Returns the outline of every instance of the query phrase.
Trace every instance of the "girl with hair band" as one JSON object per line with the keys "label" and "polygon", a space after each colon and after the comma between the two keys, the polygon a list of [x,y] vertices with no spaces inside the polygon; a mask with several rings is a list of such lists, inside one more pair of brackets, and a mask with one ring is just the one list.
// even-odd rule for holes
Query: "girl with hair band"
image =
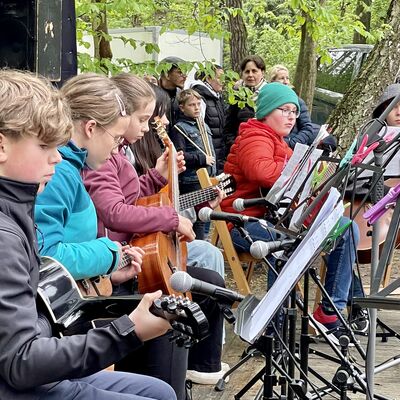
{"label": "girl with hair band", "polygon": [[[123,247],[118,241],[113,241],[106,237],[97,237],[97,220],[95,208],[83,184],[81,173],[86,169],[97,169],[106,162],[117,149],[129,125],[129,118],[126,114],[122,93],[110,79],[100,75],[90,73],[77,76],[66,82],[61,91],[70,107],[74,126],[71,140],[64,146],[59,149],[63,159],[57,167],[54,177],[37,199],[35,209],[35,221],[39,228],[38,241],[41,255],[54,257],[65,266],[76,280],[109,274],[113,284],[118,284],[133,278],[139,272],[144,252],[140,249]],[[133,260],[128,268],[118,269],[124,252],[129,254]]]}
{"label": "girl with hair band", "polygon": [[[167,183],[167,167],[168,152],[163,152],[154,165],[145,174],[139,177],[127,155],[127,145],[142,140],[149,130],[148,123],[153,114],[155,106],[155,97],[153,88],[142,79],[130,74],[123,73],[111,78],[122,91],[127,99],[127,110],[131,117],[131,123],[125,135],[125,143],[115,155],[98,171],[85,171],[84,179],[86,187],[92,197],[98,211],[99,229],[107,229],[110,237],[119,240],[129,240],[133,234],[146,234],[160,231],[165,232],[177,232],[186,237],[188,241],[188,253],[187,270],[189,274],[199,279],[207,281],[219,286],[224,286],[223,273],[223,258],[218,249],[204,241],[193,241],[194,235],[190,220],[181,216],[170,206],[154,207],[144,207],[135,205],[138,198],[156,193]],[[189,350],[189,369],[188,376],[199,383],[215,384],[229,366],[221,365],[223,315],[217,303],[209,298],[194,295],[193,297],[204,311],[210,323],[210,336]],[[162,102],[162,107],[164,114],[160,116],[165,118],[166,105]],[[178,163],[182,164],[182,156],[178,153]],[[219,273],[209,269],[216,269]],[[191,376],[191,371],[196,374]]]}

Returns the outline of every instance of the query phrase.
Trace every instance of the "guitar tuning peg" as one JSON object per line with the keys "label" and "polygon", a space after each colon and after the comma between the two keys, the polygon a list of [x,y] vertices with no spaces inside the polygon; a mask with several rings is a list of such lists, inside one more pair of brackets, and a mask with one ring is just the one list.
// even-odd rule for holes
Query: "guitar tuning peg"
{"label": "guitar tuning peg", "polygon": [[173,303],[171,303],[167,305],[166,310],[171,313],[174,313],[177,309],[177,307],[178,309],[177,304]]}

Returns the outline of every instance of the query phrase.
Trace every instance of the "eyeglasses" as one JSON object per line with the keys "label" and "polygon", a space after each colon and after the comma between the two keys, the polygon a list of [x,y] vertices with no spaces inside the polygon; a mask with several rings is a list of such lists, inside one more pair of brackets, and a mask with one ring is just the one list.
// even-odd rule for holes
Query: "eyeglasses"
{"label": "eyeglasses", "polygon": [[112,137],[114,142],[114,147],[112,148],[116,148],[118,147],[123,143],[124,139],[124,137],[122,136],[115,136],[110,132],[103,126],[98,124],[99,127],[103,129],[106,133]]}
{"label": "eyeglasses", "polygon": [[279,108],[280,107],[276,108],[282,111],[282,116],[286,117],[290,117],[293,114],[297,119],[300,115],[300,112],[298,110],[294,110]]}

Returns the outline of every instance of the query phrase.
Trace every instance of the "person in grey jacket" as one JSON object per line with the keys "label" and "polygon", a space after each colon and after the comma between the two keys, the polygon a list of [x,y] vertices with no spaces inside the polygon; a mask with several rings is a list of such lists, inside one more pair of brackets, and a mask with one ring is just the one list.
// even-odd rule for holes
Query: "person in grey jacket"
{"label": "person in grey jacket", "polygon": [[54,167],[61,159],[56,147],[66,142],[71,135],[72,125],[68,108],[58,93],[44,80],[27,73],[1,70],[0,75],[0,91],[2,100],[0,107],[0,254],[1,263],[0,278],[0,399],[47,399],[80,400],[145,399],[176,400],[172,387],[157,379],[126,373],[101,371],[141,345],[143,341],[156,337],[166,332],[170,326],[167,321],[150,313],[149,308],[153,301],[160,296],[161,292],[146,295],[134,311],[115,320],[106,326],[89,330],[87,334],[59,337],[53,337],[49,325],[38,310],[36,301],[38,290],[40,261],[33,218],[33,208],[37,193],[41,191],[54,173]]}

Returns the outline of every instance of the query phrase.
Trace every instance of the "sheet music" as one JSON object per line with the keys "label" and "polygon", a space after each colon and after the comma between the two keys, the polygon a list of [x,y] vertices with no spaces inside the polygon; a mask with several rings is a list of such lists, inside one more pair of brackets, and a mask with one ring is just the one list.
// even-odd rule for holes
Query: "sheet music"
{"label": "sheet music", "polygon": [[294,172],[297,167],[300,163],[306,153],[309,146],[297,143],[294,150],[292,155],[283,170],[280,176],[269,191],[266,197],[266,200],[274,204],[275,204],[279,201],[286,189],[286,187],[290,182]]}
{"label": "sheet music", "polygon": [[[396,147],[386,153],[383,157],[383,163],[387,160],[393,152],[397,152],[385,169],[384,177],[388,178],[389,177],[400,177],[400,153]],[[386,133],[385,135],[385,128],[381,128],[383,129],[377,134],[382,137],[386,137],[394,136],[398,135],[400,131],[400,127],[387,126]],[[362,178],[371,177],[373,174],[373,172],[369,170],[363,170],[357,177]],[[370,163],[373,159],[373,153],[370,153],[363,161],[364,164]]]}
{"label": "sheet music", "polygon": [[[310,150],[310,146],[297,143],[293,152],[293,153],[282,172],[281,175],[272,187],[266,196],[266,200],[276,205],[283,197],[291,200],[305,180],[307,175],[319,158],[323,151],[319,149]],[[306,162],[302,163],[305,159],[307,158]]]}
{"label": "sheet music", "polygon": [[317,147],[320,142],[324,139],[329,136],[329,133],[327,129],[328,128],[328,124],[324,124],[322,125],[321,125],[318,133],[311,146],[315,148]]}
{"label": "sheet music", "polygon": [[299,171],[293,183],[288,190],[286,190],[283,196],[286,198],[293,199],[293,198],[301,186],[305,181],[307,176],[323,153],[323,150],[319,149],[314,149],[308,159],[304,166]]}
{"label": "sheet music", "polygon": [[[301,217],[307,205],[306,201],[304,203],[297,207],[294,212],[291,219],[289,226],[289,229],[295,232],[298,232],[300,228],[297,225],[297,223]],[[311,192],[313,176],[312,174],[307,180],[299,198],[299,203],[301,203],[308,198]]]}
{"label": "sheet music", "polygon": [[257,338],[261,336],[276,312],[302,275],[305,271],[314,254],[320,249],[322,244],[329,234],[333,229],[338,221],[343,215],[344,209],[342,201],[338,202],[340,195],[336,188],[331,188],[328,197],[317,216],[312,226],[292,255],[279,275],[276,281],[271,288],[251,313],[251,317],[247,319],[243,325],[240,334],[242,338],[250,343],[254,343]]}

